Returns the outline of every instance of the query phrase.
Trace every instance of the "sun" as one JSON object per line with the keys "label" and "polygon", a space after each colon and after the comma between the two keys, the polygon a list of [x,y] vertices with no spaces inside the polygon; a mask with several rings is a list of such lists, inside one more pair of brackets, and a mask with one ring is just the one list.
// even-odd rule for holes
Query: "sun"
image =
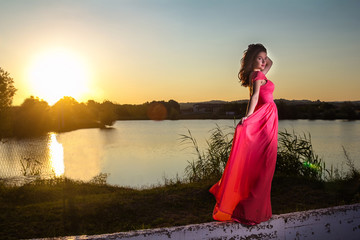
{"label": "sun", "polygon": [[29,82],[31,91],[35,96],[43,99],[52,105],[65,96],[69,96],[79,100],[87,93],[90,79],[87,69],[82,59],[75,54],[65,49],[54,49],[45,52],[35,57],[29,69]]}

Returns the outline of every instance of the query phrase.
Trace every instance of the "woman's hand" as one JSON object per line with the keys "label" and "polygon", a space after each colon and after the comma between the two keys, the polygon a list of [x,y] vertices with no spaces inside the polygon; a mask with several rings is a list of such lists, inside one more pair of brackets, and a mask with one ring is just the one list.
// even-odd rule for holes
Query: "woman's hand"
{"label": "woman's hand", "polygon": [[246,117],[241,118],[239,124],[243,124],[243,122],[249,117],[244,116]]}
{"label": "woman's hand", "polygon": [[266,60],[266,64],[264,70],[261,71],[266,75],[267,73],[270,69],[273,63],[271,59],[267,56]]}

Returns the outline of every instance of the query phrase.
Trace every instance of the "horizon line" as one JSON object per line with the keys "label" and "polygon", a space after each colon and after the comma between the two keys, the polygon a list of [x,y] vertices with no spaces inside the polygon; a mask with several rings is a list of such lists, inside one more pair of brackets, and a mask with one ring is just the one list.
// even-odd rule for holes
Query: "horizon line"
{"label": "horizon line", "polygon": [[[167,102],[171,100],[178,102],[179,104],[183,103],[184,104],[196,103],[215,102],[217,101],[222,102],[226,102],[231,103],[229,102],[245,101],[249,101],[249,99],[226,100],[213,99],[211,100],[195,101],[181,102],[174,99],[164,100],[154,100],[148,101],[141,103],[119,103],[115,101],[112,101],[108,99],[104,99],[101,101],[97,101],[93,99],[88,99],[85,101],[79,101],[73,97],[78,103],[85,103],[92,100],[93,101],[100,103],[108,101],[114,104],[119,105],[127,105],[125,104],[133,105],[139,105],[147,103],[165,101],[163,102]],[[323,102],[360,102],[360,98],[359,100],[340,100],[324,101],[319,99],[315,100],[303,99],[293,99],[277,98],[273,101],[277,100],[298,101],[307,101],[314,102],[318,101]],[[55,105],[57,103],[55,103],[51,105],[45,100],[41,98],[33,96],[29,96],[31,97],[25,98],[23,102],[27,99],[33,97],[42,101],[46,102],[51,106]],[[18,105],[11,105],[11,107],[21,106],[22,103]],[[57,102],[61,100],[60,98]],[[66,97],[70,97],[68,96],[63,96]]]}

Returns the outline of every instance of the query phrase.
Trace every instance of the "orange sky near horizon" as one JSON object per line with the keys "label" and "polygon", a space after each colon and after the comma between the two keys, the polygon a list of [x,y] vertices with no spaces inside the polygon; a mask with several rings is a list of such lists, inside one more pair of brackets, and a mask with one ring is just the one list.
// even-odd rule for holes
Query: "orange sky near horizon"
{"label": "orange sky near horizon", "polygon": [[154,100],[174,100],[180,102],[196,102],[214,100],[234,101],[249,98],[248,88],[241,87],[237,79],[242,53],[250,43],[263,43],[274,64],[267,77],[275,83],[274,98],[319,100],[324,101],[349,101],[360,100],[359,94],[360,84],[358,76],[353,71],[359,66],[360,44],[360,18],[356,11],[360,8],[360,1],[313,1],[306,3],[299,1],[225,1],[165,1],[159,0],[139,1],[53,1],[35,0],[31,2],[17,0],[0,3],[0,31],[2,35],[0,42],[0,67],[7,71],[14,80],[17,91],[13,104],[18,105],[31,95],[42,98],[52,104],[62,96],[72,96],[80,102],[85,102],[90,99],[101,102],[106,99],[119,104],[138,104]]}

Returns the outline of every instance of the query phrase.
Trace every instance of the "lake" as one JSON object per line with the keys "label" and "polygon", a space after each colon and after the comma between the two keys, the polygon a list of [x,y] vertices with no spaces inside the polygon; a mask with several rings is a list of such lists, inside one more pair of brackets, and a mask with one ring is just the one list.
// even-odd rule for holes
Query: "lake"
{"label": "lake", "polygon": [[[209,131],[218,125],[226,129],[225,132],[233,133],[234,120],[187,120],[143,121],[136,120],[132,121],[117,121],[111,129],[83,129],[59,134],[51,133],[47,136],[35,138],[18,140],[14,139],[4,139],[0,145],[0,177],[14,177],[21,176],[25,170],[29,173],[39,171],[45,176],[64,174],[70,178],[88,181],[100,173],[109,173],[108,184],[138,188],[146,188],[158,184],[163,184],[163,178],[174,178],[177,173],[179,177],[183,177],[185,168],[188,162],[197,159],[194,150],[190,145],[180,144],[180,134],[188,134],[188,128],[198,143],[201,150],[206,150],[206,140],[210,135]],[[360,168],[360,121],[328,120],[279,120],[279,131],[285,130],[292,132],[310,134],[314,150],[323,160],[328,169],[332,163],[334,167],[347,171],[344,154],[341,145],[345,147],[351,159],[353,159],[356,167]],[[29,164],[36,160],[39,164]]]}

